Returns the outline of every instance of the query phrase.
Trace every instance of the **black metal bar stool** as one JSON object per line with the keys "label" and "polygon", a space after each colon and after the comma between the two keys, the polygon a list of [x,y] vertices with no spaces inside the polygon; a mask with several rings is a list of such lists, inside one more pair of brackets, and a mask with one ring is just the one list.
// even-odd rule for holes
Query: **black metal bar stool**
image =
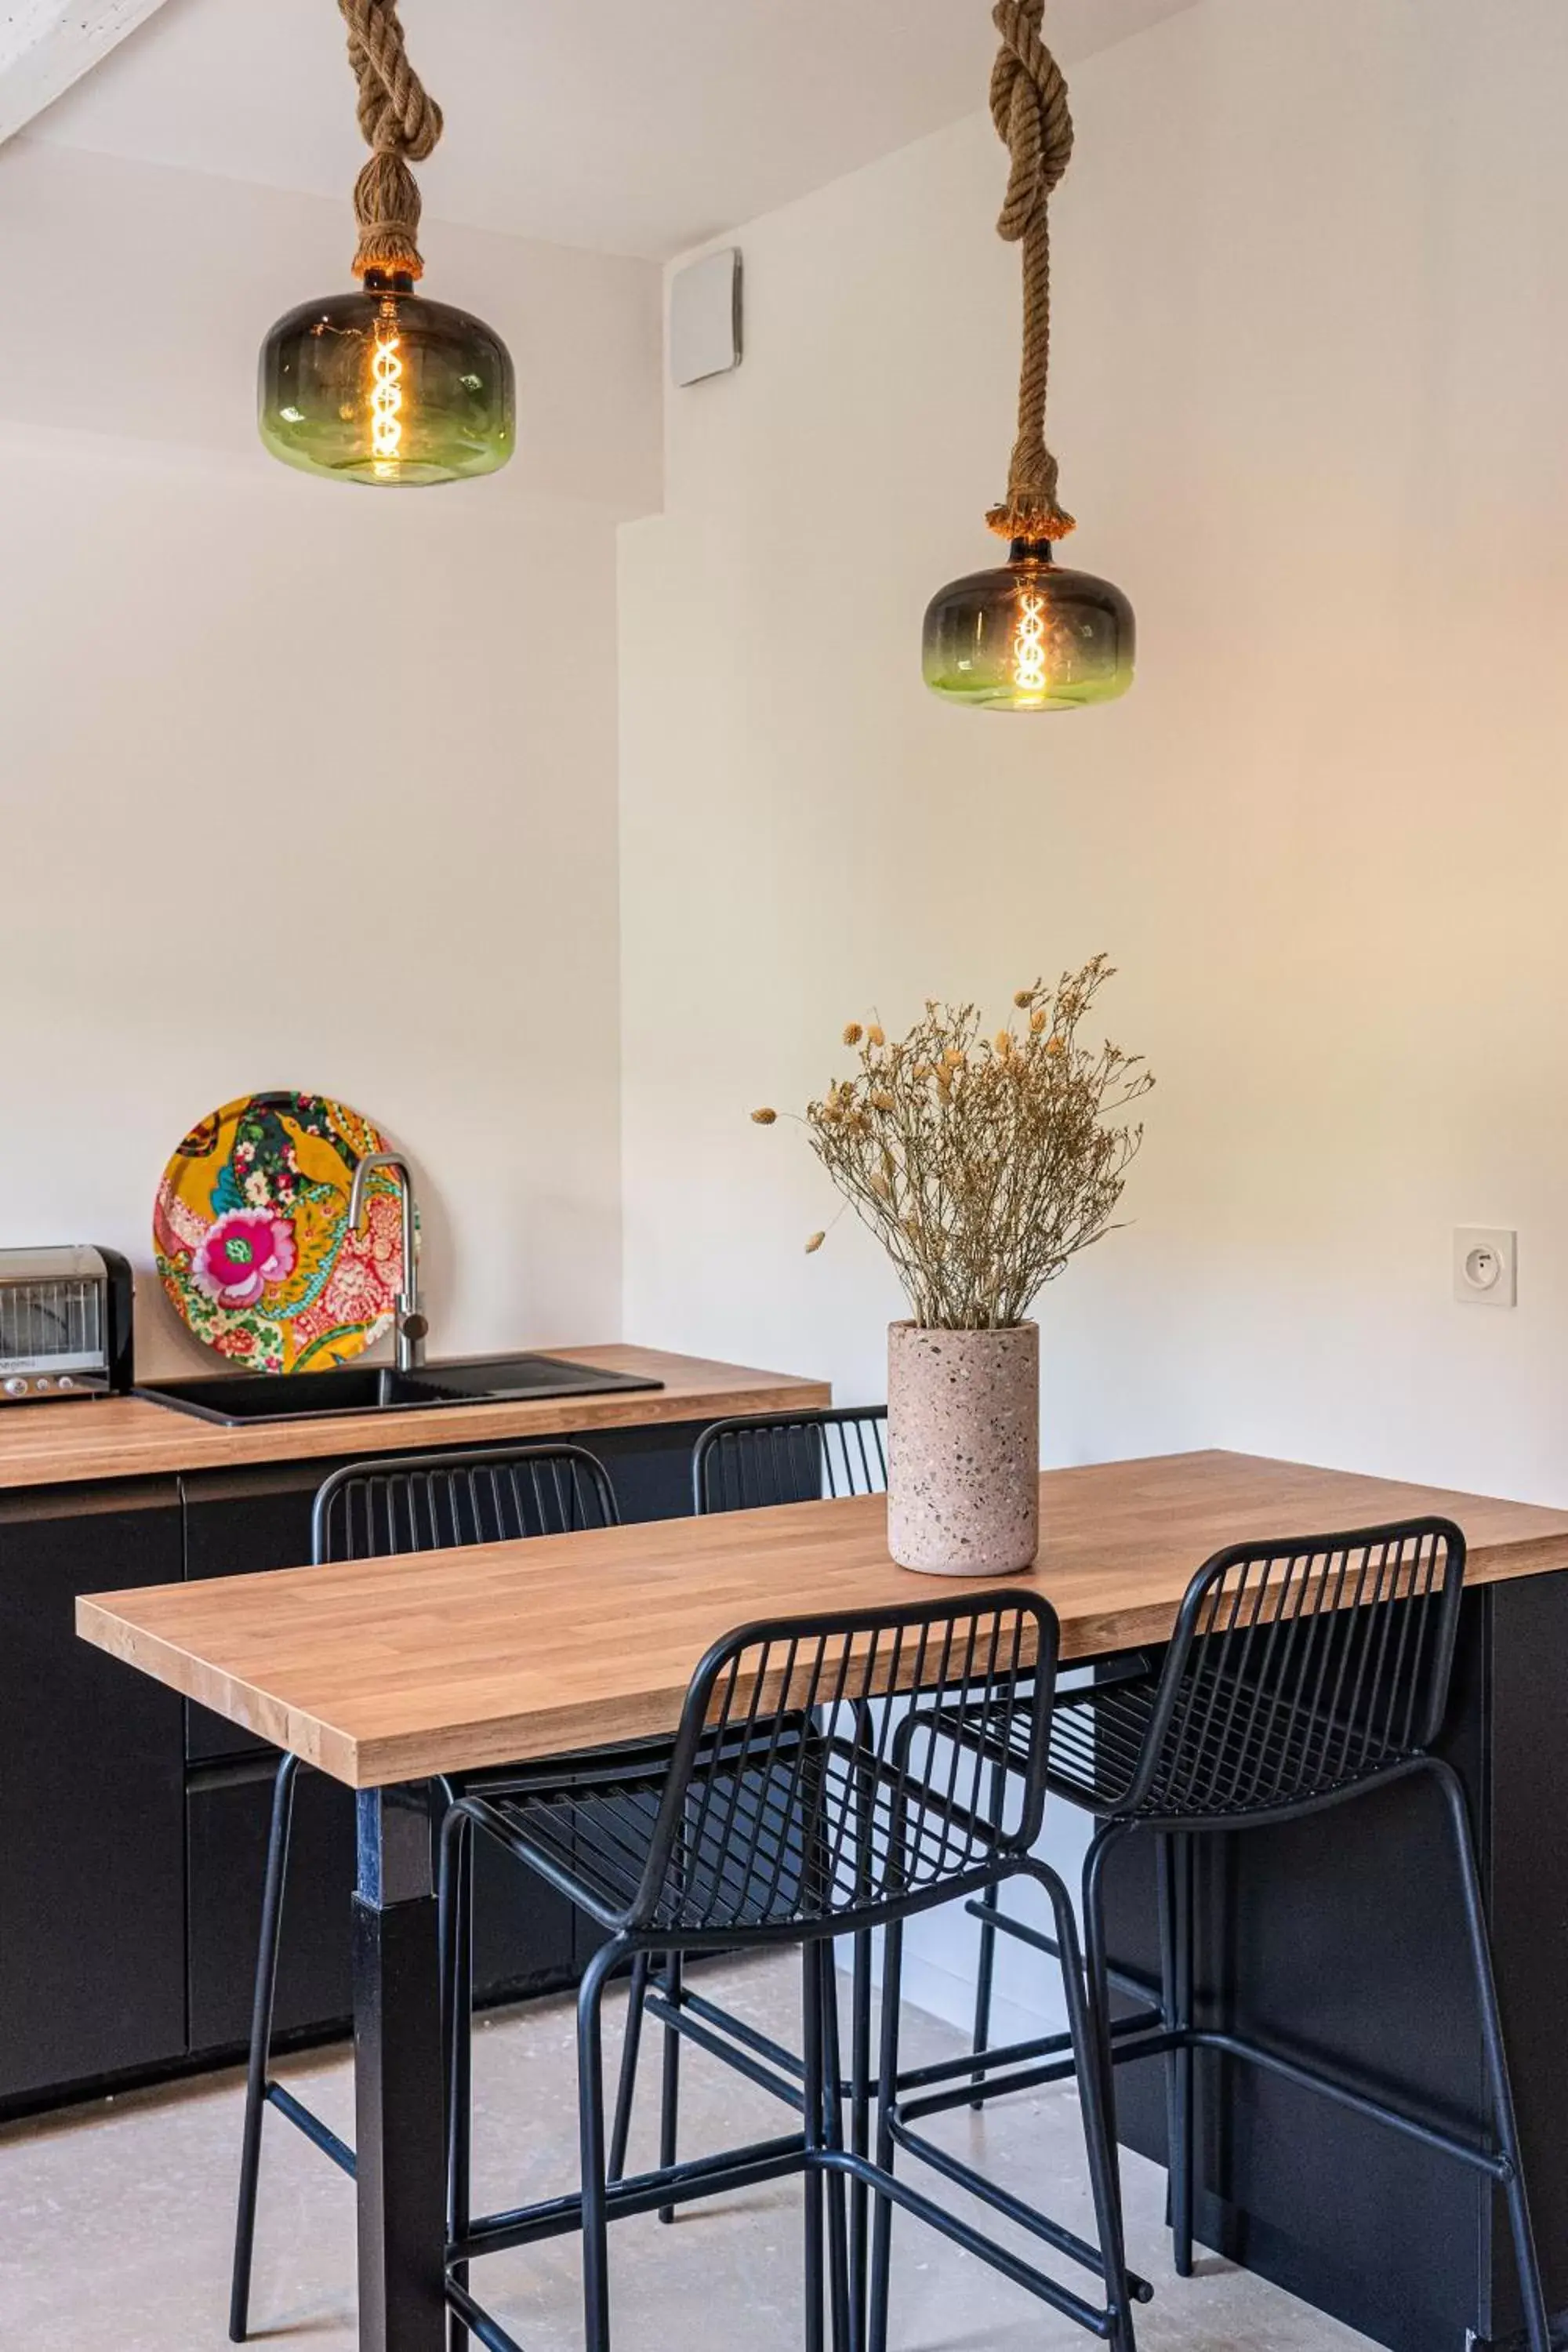
{"label": "black metal bar stool", "polygon": [[[706,1427],[693,1450],[693,1502],[697,1516],[886,1492],[886,1406],[728,1418]],[[667,1955],[655,1975],[655,1957],[644,1951],[635,1959],[610,2153],[610,2178],[618,2179],[624,2170],[645,2012],[651,2011],[664,2026],[659,2161],[673,2165],[678,2151],[680,2042],[688,2037],[711,2049],[714,2032],[723,2036],[726,2054],[738,2048],[798,2079],[803,2059],[689,1988],[679,1955]],[[865,2056],[870,2020],[870,1938],[867,1935],[856,1948],[856,1996],[853,2030],[857,2050]],[[857,2116],[853,2142],[861,2154],[868,2145],[867,2117]],[[864,2195],[854,2192],[858,2231],[865,2226]],[[666,2208],[659,2219],[673,2222],[674,2208]]]}
{"label": "black metal bar stool", "polygon": [[[1050,1791],[1093,1812],[1099,1823],[1084,1868],[1084,1933],[1106,2107],[1114,2116],[1114,2066],[1162,2055],[1167,2066],[1172,2226],[1177,2273],[1191,2274],[1194,2225],[1193,2058],[1202,2049],[1263,2069],[1436,2149],[1500,2186],[1507,2201],[1529,2352],[1549,2352],[1550,2337],[1526,2193],[1479,1870],[1463,1787],[1452,1766],[1433,1752],[1447,1709],[1466,1559],[1462,1531],[1443,1518],[1421,1518],[1370,1529],[1227,1549],[1212,1558],[1189,1585],[1164,1662],[1058,1699],[1047,1778]],[[1295,1820],[1407,1778],[1435,1783],[1451,1840],[1476,1992],[1491,2121],[1490,2138],[1472,2138],[1434,2123],[1334,2066],[1303,2062],[1253,2039],[1200,2023],[1194,2015],[1193,1841]],[[1106,1863],[1120,1842],[1140,1832],[1158,1841],[1162,1926],[1160,2006],[1111,2027],[1103,1895]],[[1045,2041],[1007,2053],[984,2052],[975,2103],[1009,2086],[990,2072],[1016,2058],[1049,2058],[1054,2045]],[[1015,1736],[1014,1750],[973,1739],[1001,1777],[1025,1767]],[[964,1735],[957,1711],[949,1712],[948,1729]]]}
{"label": "black metal bar stool", "polygon": [[[317,1493],[312,1516],[312,1560],[316,1564],[382,1558],[616,1525],[619,1516],[608,1475],[595,1456],[572,1445],[557,1445],[504,1452],[457,1452],[347,1465],[328,1478]],[[276,1773],[265,1877],[247,2075],[229,2322],[230,2339],[242,2343],[247,2335],[263,2122],[269,2105],[352,2178],[355,2154],[323,2121],[269,2075],[277,1977],[299,1758],[283,1756]],[[505,1780],[505,1768],[463,1785]]]}
{"label": "black metal bar stool", "polygon": [[[489,1836],[606,1930],[578,1995],[581,2189],[542,2202],[476,2219],[466,2209],[466,2168],[456,2174],[448,2254],[448,2306],[491,2352],[520,2352],[512,2337],[470,2293],[468,2266],[487,2253],[582,2231],[586,2352],[610,2352],[606,2233],[610,2221],[798,2171],[806,2180],[806,2352],[821,2352],[828,2315],[836,2346],[877,2343],[885,2331],[892,2208],[912,2214],[1121,2352],[1134,2352],[1116,2174],[1071,1904],[1062,1882],[1032,1854],[1042,1822],[1058,1633],[1054,1612],[1037,1595],[994,1589],[975,1599],[751,1625],[719,1642],[695,1671],[671,1759],[650,1769],[607,1757],[594,1787],[543,1768],[501,1792],[468,1791],[447,1811],[441,1884],[451,1914],[475,1834]],[[1081,2101],[1098,2237],[1092,2245],[947,2158],[942,2172],[1100,2280],[1098,2301],[1045,2272],[896,2176],[887,2117],[898,2073],[897,1939],[908,1916],[1025,1873],[1045,1887],[1053,1906]],[[802,1950],[805,2061],[800,2074],[766,2083],[799,2116],[799,2129],[714,2156],[609,2179],[599,2012],[607,1976],[627,1955],[783,1947]],[[850,2085],[879,2109],[876,2159],[846,2144],[834,1937],[886,1929],[894,1971],[870,2084]],[[951,1710],[980,1750],[1013,1760],[1002,1804],[975,1803],[976,1760],[941,1727]],[[863,2186],[877,2206],[871,2262],[858,2260],[847,2225],[843,2183]],[[470,2013],[460,1959],[450,1954],[447,2014],[457,2042],[467,2040]],[[465,2067],[452,2052],[452,2143],[466,2140]]]}

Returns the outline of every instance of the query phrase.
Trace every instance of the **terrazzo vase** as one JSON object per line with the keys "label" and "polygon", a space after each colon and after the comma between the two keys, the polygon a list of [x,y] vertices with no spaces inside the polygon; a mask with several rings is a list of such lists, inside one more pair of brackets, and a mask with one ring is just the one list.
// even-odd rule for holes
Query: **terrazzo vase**
{"label": "terrazzo vase", "polygon": [[894,1560],[907,1569],[933,1574],[1005,1576],[1030,1566],[1038,1548],[1039,1363],[1037,1323],[999,1330],[949,1330],[901,1321],[889,1326],[888,1542]]}

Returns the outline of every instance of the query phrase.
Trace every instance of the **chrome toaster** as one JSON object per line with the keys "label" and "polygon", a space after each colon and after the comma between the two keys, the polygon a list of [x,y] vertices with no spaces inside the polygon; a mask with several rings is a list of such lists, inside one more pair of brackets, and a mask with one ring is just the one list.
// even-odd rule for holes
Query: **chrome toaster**
{"label": "chrome toaster", "polygon": [[128,1260],[113,1251],[85,1244],[0,1251],[0,1405],[128,1392],[132,1381],[132,1278]]}

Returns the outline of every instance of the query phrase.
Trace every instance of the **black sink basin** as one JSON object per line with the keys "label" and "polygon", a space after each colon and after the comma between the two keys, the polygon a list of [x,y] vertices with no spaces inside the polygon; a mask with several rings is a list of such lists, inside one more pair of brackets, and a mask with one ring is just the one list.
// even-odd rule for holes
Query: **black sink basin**
{"label": "black sink basin", "polygon": [[615,1372],[544,1355],[528,1354],[431,1364],[414,1373],[354,1366],[289,1377],[253,1374],[216,1375],[139,1386],[135,1394],[218,1424],[232,1425],[489,1402],[500,1402],[658,1389],[664,1384],[652,1378]]}

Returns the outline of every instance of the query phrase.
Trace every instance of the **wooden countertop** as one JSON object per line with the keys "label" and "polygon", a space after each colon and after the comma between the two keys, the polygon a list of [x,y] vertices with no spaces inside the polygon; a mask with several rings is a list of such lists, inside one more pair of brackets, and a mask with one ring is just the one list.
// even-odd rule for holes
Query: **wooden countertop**
{"label": "wooden countertop", "polygon": [[[954,1580],[912,1577],[888,1557],[883,1498],[875,1496],[625,1528],[385,1560],[229,1578],[80,1600],[76,1621],[83,1638],[353,1787],[373,1787],[672,1729],[693,1668],[713,1641],[755,1617],[900,1604],[953,1591]],[[1344,1529],[1436,1511],[1457,1518],[1468,1535],[1472,1583],[1568,1569],[1568,1512],[1213,1451],[1051,1472],[1042,1476],[1042,1553],[1036,1570],[1004,1582],[1042,1589],[1058,1612],[1068,1659],[1163,1642],[1191,1576],[1211,1553],[1229,1542]]]}
{"label": "wooden countertop", "polygon": [[542,1350],[573,1360],[661,1380],[663,1389],[356,1415],[230,1428],[210,1423],[162,1404],[132,1397],[0,1407],[0,1490],[284,1462],[542,1438],[565,1432],[647,1425],[826,1406],[831,1402],[831,1386],[821,1381],[619,1343]]}

